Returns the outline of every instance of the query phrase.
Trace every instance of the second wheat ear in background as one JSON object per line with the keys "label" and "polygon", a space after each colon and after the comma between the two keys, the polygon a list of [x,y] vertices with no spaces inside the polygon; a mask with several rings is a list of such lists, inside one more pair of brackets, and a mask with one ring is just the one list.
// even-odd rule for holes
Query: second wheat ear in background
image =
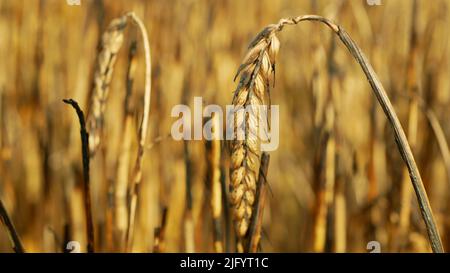
{"label": "second wheat ear in background", "polygon": [[[444,252],[441,240],[422,180],[404,131],[386,92],[371,65],[359,47],[342,27],[321,16],[313,15],[305,15],[292,18],[283,18],[276,24],[272,24],[263,29],[249,45],[248,52],[238,70],[238,75],[241,75],[240,81],[234,95],[233,102],[234,106],[241,106],[255,109],[262,105],[269,105],[270,76],[274,70],[275,58],[279,48],[279,42],[276,35],[287,25],[295,25],[303,21],[315,21],[323,23],[333,30],[361,67],[369,82],[373,91],[393,130],[397,146],[408,171],[418,202],[433,252]],[[260,139],[257,134],[259,123],[252,118],[259,117],[260,112],[256,111],[255,116],[235,117],[233,125],[235,129],[245,125],[245,135],[244,140],[233,140],[231,146],[231,195],[230,199],[233,205],[236,234],[238,238],[238,251],[244,251],[243,240],[247,233],[254,207],[256,187],[256,175],[259,168],[261,158]]]}
{"label": "second wheat ear in background", "polygon": [[108,27],[102,36],[100,52],[97,58],[92,95],[90,105],[87,122],[87,129],[89,133],[89,151],[90,157],[94,157],[102,139],[102,132],[105,112],[109,89],[116,60],[124,39],[124,32],[129,22],[134,23],[141,34],[141,38],[145,56],[145,77],[144,92],[143,115],[139,124],[138,139],[138,150],[131,180],[128,190],[128,196],[119,196],[123,202],[117,202],[122,204],[128,201],[127,210],[121,206],[115,209],[121,212],[115,213],[126,220],[120,219],[117,223],[126,223],[126,227],[121,224],[118,228],[120,235],[121,245],[125,245],[125,251],[131,248],[134,226],[136,208],[139,185],[142,179],[142,171],[148,127],[151,99],[151,56],[149,39],[147,30],[142,20],[133,12],[129,12],[122,16],[111,21]]}
{"label": "second wheat ear in background", "polygon": [[89,134],[89,151],[91,156],[93,156],[97,150],[101,140],[101,136],[104,120],[104,114],[108,97],[110,84],[112,79],[114,68],[119,51],[122,46],[124,39],[124,33],[127,22],[127,16],[122,16],[122,17],[112,20],[105,32],[102,34],[100,49],[97,60],[94,77],[93,88],[91,96],[91,102],[89,110],[87,123]]}

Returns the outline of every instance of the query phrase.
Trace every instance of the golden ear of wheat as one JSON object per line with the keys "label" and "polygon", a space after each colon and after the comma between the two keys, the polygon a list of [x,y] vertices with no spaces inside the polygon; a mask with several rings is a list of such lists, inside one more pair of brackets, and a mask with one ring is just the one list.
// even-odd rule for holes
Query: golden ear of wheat
{"label": "golden ear of wheat", "polygon": [[[234,107],[234,117],[233,121],[234,133],[234,137],[231,143],[230,190],[230,201],[233,206],[233,216],[235,228],[239,243],[238,247],[242,248],[242,241],[248,230],[253,211],[257,186],[256,182],[259,172],[261,156],[261,149],[260,122],[265,115],[262,110],[264,106],[268,106],[270,100],[269,95],[270,84],[272,80],[272,76],[275,70],[275,58],[279,49],[279,41],[275,34],[277,30],[277,25],[270,25],[258,34],[250,44],[247,53],[238,69],[235,79],[240,75],[240,81],[234,93],[233,103]],[[238,137],[238,130],[244,131],[242,139]],[[244,249],[237,249],[242,252]]]}
{"label": "golden ear of wheat", "polygon": [[98,55],[93,85],[93,89],[88,119],[89,143],[89,150],[91,155],[93,155],[100,144],[101,136],[101,132],[103,125],[104,113],[110,85],[117,55],[123,43],[124,37],[124,31],[127,21],[127,17],[123,16],[112,20],[107,29],[102,36],[100,51]]}

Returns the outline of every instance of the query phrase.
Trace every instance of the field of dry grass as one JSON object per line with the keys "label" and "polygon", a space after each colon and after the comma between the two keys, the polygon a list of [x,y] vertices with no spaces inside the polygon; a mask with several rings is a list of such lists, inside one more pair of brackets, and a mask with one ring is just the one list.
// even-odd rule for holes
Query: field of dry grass
{"label": "field of dry grass", "polygon": [[[0,0],[0,198],[4,211],[0,206],[0,252],[12,252],[8,215],[26,252],[64,252],[69,241],[79,242],[82,252],[220,252],[252,251],[271,252],[370,252],[366,248],[370,241],[378,241],[382,252],[432,252],[430,236],[440,242],[429,227],[435,222],[444,250],[450,250],[450,152],[447,143],[450,139],[450,35],[450,1],[381,0],[381,6],[369,6],[365,0],[248,0],[170,0],[81,0],[81,6],[72,6],[61,0],[24,1]],[[181,104],[193,106],[195,97],[202,97],[203,105],[279,105],[279,148],[266,154],[252,145],[259,141],[247,138],[243,141],[174,140],[170,135],[175,118],[171,116],[172,107]],[[367,79],[340,30],[317,22],[279,21],[307,14],[318,14],[341,26],[362,51],[378,76],[380,85]],[[378,102],[381,83],[403,128],[415,161],[405,152],[406,165],[398,148],[402,143]],[[79,120],[74,110],[61,100],[73,98],[85,114],[89,142],[84,159],[90,160],[88,177],[82,158]],[[214,115],[210,120],[216,133],[221,124]],[[427,210],[428,198],[433,214]]]}

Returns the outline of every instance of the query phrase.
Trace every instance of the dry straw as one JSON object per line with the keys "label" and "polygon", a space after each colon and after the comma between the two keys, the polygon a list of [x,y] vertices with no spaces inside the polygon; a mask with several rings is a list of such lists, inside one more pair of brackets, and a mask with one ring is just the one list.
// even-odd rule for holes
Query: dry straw
{"label": "dry straw", "polygon": [[[282,30],[285,25],[296,25],[303,21],[317,21],[325,24],[334,31],[361,67],[369,82],[373,91],[393,130],[397,145],[403,160],[406,164],[411,181],[416,194],[422,216],[424,220],[433,252],[443,252],[443,248],[425,189],[418,169],[404,131],[386,92],[369,62],[358,46],[343,28],[327,19],[316,15],[307,15],[282,19],[276,24],[272,24],[262,30],[250,44],[248,52],[237,73],[242,75],[232,103],[236,106],[248,106],[255,107],[269,103],[264,99],[269,89],[269,80],[274,67],[275,57],[279,48],[279,44],[276,34]],[[245,140],[233,140],[231,147],[232,154],[231,163],[231,184],[232,192],[230,200],[234,207],[235,226],[238,239],[238,250],[243,251],[242,241],[247,233],[252,213],[254,209],[253,204],[255,200],[256,184],[256,175],[259,169],[261,153],[258,145],[260,140],[253,132],[258,129],[258,124],[247,114],[243,119],[235,118],[234,125],[235,129],[245,124]]]}

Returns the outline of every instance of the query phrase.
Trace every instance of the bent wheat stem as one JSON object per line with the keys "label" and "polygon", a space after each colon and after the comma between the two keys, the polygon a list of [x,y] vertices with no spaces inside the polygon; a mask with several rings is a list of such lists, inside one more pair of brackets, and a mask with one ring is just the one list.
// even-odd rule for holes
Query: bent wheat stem
{"label": "bent wheat stem", "polygon": [[143,116],[139,128],[139,141],[138,152],[134,168],[133,178],[130,190],[130,200],[128,218],[128,228],[126,240],[127,242],[127,249],[131,248],[130,247],[134,226],[135,213],[137,204],[138,188],[142,178],[142,174],[143,156],[144,156],[148,127],[151,99],[151,58],[150,45],[147,31],[142,21],[132,12],[126,15],[133,20],[136,24],[141,33],[145,57],[145,64],[146,68],[145,73],[144,100],[144,107]]}
{"label": "bent wheat stem", "polygon": [[84,192],[85,212],[86,221],[87,239],[88,240],[87,249],[90,253],[94,252],[95,243],[94,238],[94,226],[93,222],[91,201],[90,196],[90,184],[89,165],[90,161],[89,150],[89,134],[87,133],[85,121],[84,114],[76,101],[72,99],[64,99],[63,102],[72,106],[76,111],[79,120],[80,126],[80,130],[82,146],[83,177],[84,182],[84,186],[83,188]]}
{"label": "bent wheat stem", "polygon": [[[256,52],[262,55],[267,52],[268,39],[276,39],[276,34],[282,30],[285,25],[296,25],[303,21],[315,21],[320,22],[328,26],[340,39],[360,66],[367,78],[375,96],[383,110],[387,119],[393,130],[398,149],[407,167],[408,171],[418,202],[423,220],[424,220],[429,239],[433,252],[444,252],[443,247],[427,195],[416,163],[406,136],[392,104],[389,99],[386,92],[371,65],[357,44],[351,38],[347,32],[340,26],[323,17],[315,15],[305,15],[292,18],[287,18],[281,19],[276,25],[270,25],[257,35],[254,41],[250,45],[248,56]],[[250,59],[250,64],[255,62],[256,57],[252,59],[246,57],[243,67],[246,68],[249,64],[248,60]],[[246,173],[240,172],[238,177],[242,180]],[[252,79],[256,77],[258,73],[253,73]],[[260,50],[255,50],[258,46]],[[244,83],[249,81],[244,79]],[[258,72],[259,68],[254,70]],[[246,210],[244,206],[244,215]],[[265,40],[265,44],[261,42]],[[239,170],[235,167],[235,171]],[[233,183],[233,175],[232,177],[232,185]],[[239,71],[243,70],[240,67]],[[246,229],[241,230],[246,232]]]}

